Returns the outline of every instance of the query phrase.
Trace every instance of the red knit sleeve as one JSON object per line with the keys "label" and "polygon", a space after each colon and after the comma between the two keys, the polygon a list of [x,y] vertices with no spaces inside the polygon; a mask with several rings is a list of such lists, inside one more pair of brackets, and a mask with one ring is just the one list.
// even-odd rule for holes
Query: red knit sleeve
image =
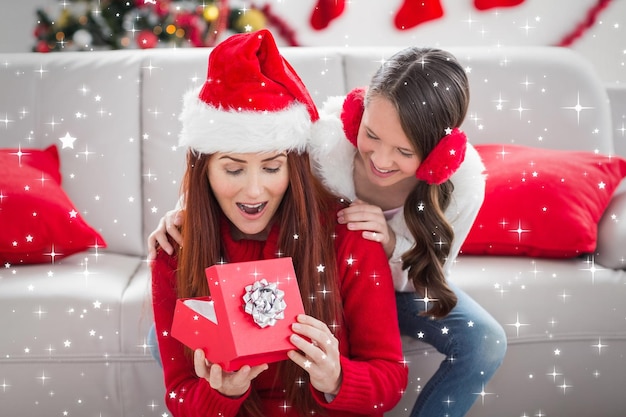
{"label": "red knit sleeve", "polygon": [[174,338],[170,336],[170,332],[176,301],[176,292],[175,288],[176,276],[176,260],[160,249],[155,260],[152,264],[152,286],[153,308],[156,329],[163,370],[166,393],[165,402],[173,417],[196,417],[217,416],[232,417],[236,416],[243,401],[247,398],[247,394],[237,399],[232,399],[224,396],[212,388],[205,379],[197,377],[194,370],[193,358],[185,352],[184,346]]}
{"label": "red knit sleeve", "polygon": [[326,408],[334,410],[343,410],[365,414],[381,414],[393,408],[399,401],[407,385],[408,369],[404,363],[397,317],[395,296],[390,269],[382,245],[362,238],[360,232],[350,232],[342,225],[338,225],[336,243],[344,313],[344,324],[341,330],[340,341],[341,360],[343,376],[339,394],[329,403],[319,400]]}

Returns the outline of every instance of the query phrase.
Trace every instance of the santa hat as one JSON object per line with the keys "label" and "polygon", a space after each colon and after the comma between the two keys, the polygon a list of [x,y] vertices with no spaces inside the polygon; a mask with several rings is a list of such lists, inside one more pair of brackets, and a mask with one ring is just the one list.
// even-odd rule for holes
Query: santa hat
{"label": "santa hat", "polygon": [[233,35],[216,46],[209,55],[207,79],[200,90],[191,91],[184,95],[183,109],[179,118],[183,124],[178,145],[191,148],[202,153],[229,152],[246,153],[272,151],[304,151],[310,136],[310,127],[319,117],[316,107],[303,83],[291,65],[281,56],[271,33],[265,29],[257,32]]}

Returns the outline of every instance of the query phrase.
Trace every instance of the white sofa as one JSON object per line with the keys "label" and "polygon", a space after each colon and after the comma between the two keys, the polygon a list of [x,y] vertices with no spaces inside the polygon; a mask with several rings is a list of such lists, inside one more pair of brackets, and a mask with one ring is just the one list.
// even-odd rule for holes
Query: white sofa
{"label": "white sofa", "polygon": [[[82,252],[48,264],[2,266],[0,275],[0,414],[10,416],[167,416],[160,370],[149,354],[146,337],[152,319],[149,298],[149,268],[144,259],[146,237],[161,216],[176,203],[185,151],[176,147],[182,93],[205,80],[208,50],[202,49],[42,54],[0,54],[0,147],[42,148],[54,143],[59,146],[65,190],[87,222],[102,234],[109,248]],[[508,335],[508,352],[502,367],[477,400],[469,415],[486,417],[624,415],[626,372],[626,194],[621,187],[608,210],[619,215],[616,220],[604,215],[599,228],[619,238],[605,244],[593,263],[586,258],[548,259],[514,256],[461,256],[455,268],[455,280],[503,325]],[[464,129],[474,144],[495,142],[626,155],[626,88],[603,85],[586,62],[569,50],[546,47],[502,48],[462,48],[450,48],[467,67],[472,85],[472,101]],[[319,105],[327,96],[342,94],[355,86],[366,85],[373,70],[398,47],[378,48],[283,48],[283,52],[300,74]],[[410,368],[410,384],[403,399],[389,416],[406,416],[418,392],[442,359],[439,354],[421,343],[405,339],[405,349]],[[73,147],[62,148],[60,139],[68,133],[76,139]],[[537,140],[548,131],[549,140]]]}

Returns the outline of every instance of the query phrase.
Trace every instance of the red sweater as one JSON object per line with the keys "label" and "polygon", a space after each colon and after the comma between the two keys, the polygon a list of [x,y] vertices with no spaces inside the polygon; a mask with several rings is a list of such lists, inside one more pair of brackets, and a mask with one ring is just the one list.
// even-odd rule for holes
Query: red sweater
{"label": "red sweater", "polygon": [[[345,321],[339,340],[342,370],[342,383],[339,394],[329,403],[311,386],[315,398],[328,412],[328,416],[381,416],[396,405],[407,385],[408,371],[403,361],[392,280],[386,256],[380,244],[362,238],[359,232],[350,232],[342,225],[337,225],[335,243]],[[211,387],[205,379],[196,377],[192,358],[184,354],[184,346],[170,335],[176,299],[175,283],[176,259],[160,251],[152,266],[152,286],[154,315],[166,387],[166,404],[174,417],[238,417],[241,404],[250,395],[250,390],[240,398],[233,399],[222,395]],[[251,388],[256,390],[261,398],[266,416],[297,417],[297,411],[286,403],[281,387],[283,381],[275,379],[276,365],[271,363],[268,368],[255,379]],[[227,236],[223,236],[230,263],[275,258],[278,230],[275,226],[266,242],[248,240],[234,241]]]}

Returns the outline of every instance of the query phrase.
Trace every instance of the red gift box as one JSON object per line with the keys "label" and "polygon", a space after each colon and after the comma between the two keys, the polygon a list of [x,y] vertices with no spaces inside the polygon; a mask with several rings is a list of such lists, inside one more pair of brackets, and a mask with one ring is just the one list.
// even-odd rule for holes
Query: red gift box
{"label": "red gift box", "polygon": [[287,359],[287,351],[296,349],[288,340],[292,333],[291,326],[296,320],[296,315],[305,313],[291,257],[266,260],[214,265],[205,270],[212,297],[189,298],[177,300],[171,332],[172,336],[193,350],[200,348],[204,350],[207,359],[212,363],[219,363],[226,372],[236,370],[245,365],[253,366]]}

